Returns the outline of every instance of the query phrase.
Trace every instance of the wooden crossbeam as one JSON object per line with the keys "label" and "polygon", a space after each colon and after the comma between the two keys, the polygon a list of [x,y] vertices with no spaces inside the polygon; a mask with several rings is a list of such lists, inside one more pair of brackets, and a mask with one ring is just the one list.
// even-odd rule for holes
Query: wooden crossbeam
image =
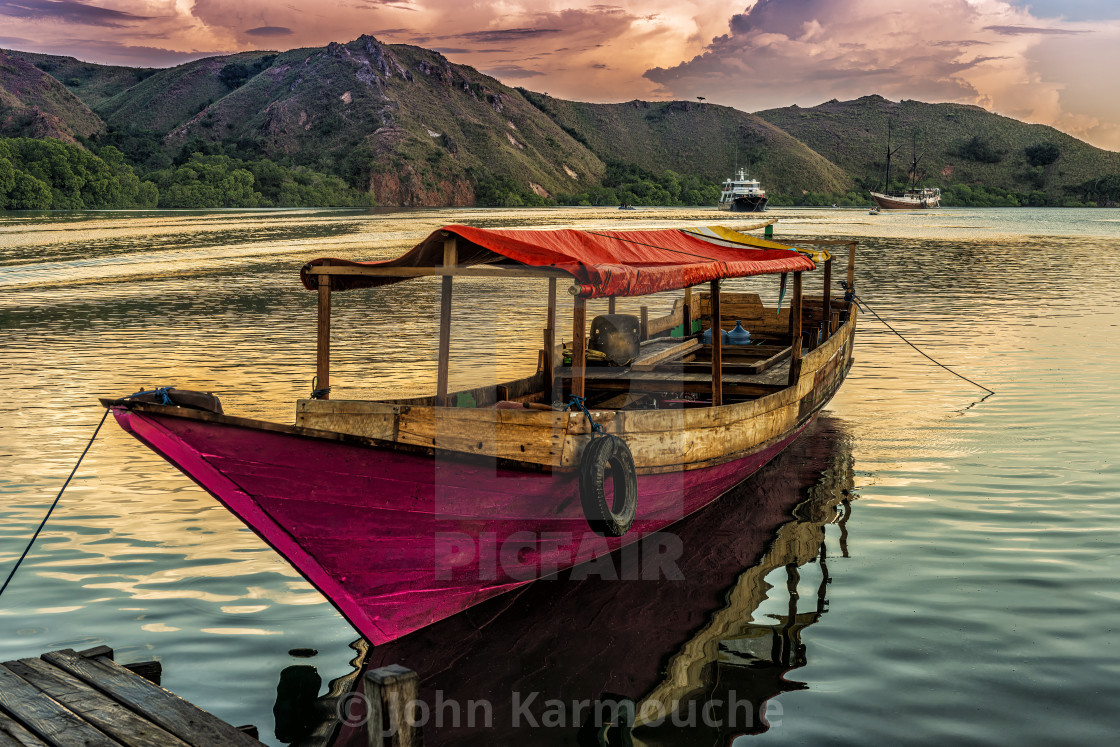
{"label": "wooden crossbeam", "polygon": [[315,276],[354,276],[407,278],[432,276],[483,277],[572,278],[571,273],[556,268],[520,266],[514,267],[504,267],[491,265],[422,267],[403,267],[328,265],[310,267],[308,274]]}
{"label": "wooden crossbeam", "polygon": [[678,359],[703,348],[702,342],[694,339],[689,339],[684,342],[664,348],[648,354],[642,354],[632,362],[632,370],[639,371],[648,371],[665,362]]}

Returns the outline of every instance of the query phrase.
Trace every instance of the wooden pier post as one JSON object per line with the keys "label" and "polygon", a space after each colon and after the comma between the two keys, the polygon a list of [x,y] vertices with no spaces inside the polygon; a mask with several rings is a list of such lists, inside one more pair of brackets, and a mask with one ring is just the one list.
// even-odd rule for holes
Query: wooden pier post
{"label": "wooden pier post", "polygon": [[794,386],[800,377],[802,357],[802,343],[803,339],[802,330],[802,271],[795,271],[794,278],[793,297],[791,301],[790,315],[791,323],[791,356],[789,372],[789,384]]}
{"label": "wooden pier post", "polygon": [[612,315],[616,313],[616,297],[612,295],[608,300],[608,314],[612,314]]}
{"label": "wooden pier post", "polygon": [[822,319],[825,326],[825,331],[826,337],[831,335],[831,318],[832,314],[831,307],[831,287],[832,265],[833,261],[831,257],[824,263],[823,290],[823,300]]}
{"label": "wooden pier post", "polygon": [[[329,399],[330,377],[329,373],[330,363],[331,290],[331,275],[318,275],[318,313],[316,383],[314,388],[323,392],[320,399]],[[324,262],[323,266],[328,266],[330,262]]]}
{"label": "wooden pier post", "polygon": [[422,743],[422,730],[414,724],[415,719],[410,710],[419,699],[419,679],[417,673],[395,664],[369,671],[365,676],[365,693],[369,711],[367,725],[369,747],[420,747]]}
{"label": "wooden pier post", "polygon": [[557,293],[557,281],[556,277],[550,277],[548,281],[546,324],[544,335],[545,356],[544,361],[544,393],[548,403],[554,402],[555,370],[557,365],[556,356],[556,315]]}
{"label": "wooden pier post", "polygon": [[571,394],[581,397],[585,396],[586,339],[586,299],[577,295],[574,300],[573,309],[573,342],[572,365],[572,383]]}
{"label": "wooden pier post", "polygon": [[649,338],[649,314],[647,306],[640,306],[640,317],[639,338],[643,341]]}
{"label": "wooden pier post", "polygon": [[712,360],[711,364],[712,378],[712,406],[717,407],[723,405],[722,390],[722,335],[720,301],[720,281],[716,279],[710,282],[712,349]]}
{"label": "wooden pier post", "polygon": [[[437,378],[437,406],[449,406],[448,395],[449,351],[451,319],[452,284],[453,278],[449,274],[442,277]],[[457,255],[456,238],[452,236],[447,236],[444,241],[444,251],[443,264],[444,268],[454,268],[457,264]]]}

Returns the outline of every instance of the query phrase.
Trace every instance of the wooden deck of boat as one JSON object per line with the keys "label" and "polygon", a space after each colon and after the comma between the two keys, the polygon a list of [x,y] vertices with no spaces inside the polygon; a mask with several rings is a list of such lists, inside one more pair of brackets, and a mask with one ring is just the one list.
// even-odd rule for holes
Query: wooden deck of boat
{"label": "wooden deck of boat", "polygon": [[[703,346],[693,340],[682,340],[678,338],[663,338],[657,342],[668,351],[675,348],[687,352],[687,356],[674,357],[658,360],[652,365],[643,365],[640,358],[635,360],[633,365],[624,367],[602,366],[590,366],[585,369],[584,378],[589,388],[604,391],[659,392],[672,390],[694,393],[709,393],[712,385],[711,362],[692,360],[697,354],[710,356],[711,346]],[[788,385],[790,362],[790,347],[772,346],[766,350],[766,357],[746,357],[747,349],[740,352],[726,348],[722,378],[725,393],[733,395],[763,396]],[[556,375],[567,384],[571,380],[572,370],[569,366],[556,369]],[[645,352],[642,358],[651,358]]]}
{"label": "wooden deck of boat", "polygon": [[201,747],[233,745],[260,745],[252,727],[235,727],[166,690],[145,676],[158,680],[159,663],[123,666],[114,663],[112,649],[101,646],[81,652],[66,649],[44,653],[39,657],[6,662],[0,665],[0,747]]}

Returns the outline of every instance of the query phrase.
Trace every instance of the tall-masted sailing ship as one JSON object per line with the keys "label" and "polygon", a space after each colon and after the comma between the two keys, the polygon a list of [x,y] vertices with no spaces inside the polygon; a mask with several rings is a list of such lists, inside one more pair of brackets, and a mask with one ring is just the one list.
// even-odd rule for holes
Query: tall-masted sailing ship
{"label": "tall-masted sailing ship", "polygon": [[891,125],[888,119],[888,134],[886,154],[886,166],[883,190],[880,192],[870,191],[871,196],[879,208],[885,210],[907,210],[939,208],[940,188],[918,187],[918,164],[922,157],[917,154],[916,143],[913,151],[910,171],[911,181],[910,187],[904,191],[889,192],[891,160],[898,149],[891,151]]}

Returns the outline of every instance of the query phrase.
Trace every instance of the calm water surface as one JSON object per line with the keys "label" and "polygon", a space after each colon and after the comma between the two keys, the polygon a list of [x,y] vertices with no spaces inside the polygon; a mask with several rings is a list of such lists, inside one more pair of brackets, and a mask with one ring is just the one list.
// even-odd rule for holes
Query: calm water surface
{"label": "calm water surface", "polygon": [[[493,609],[494,628],[469,615],[440,629],[462,643],[458,664],[448,664],[434,632],[374,654],[407,664],[469,698],[531,686],[596,698],[606,687],[638,700],[684,693],[711,698],[736,687],[770,699],[769,724],[734,730],[656,728],[640,734],[642,744],[725,744],[731,739],[810,743],[910,742],[951,739],[967,743],[1112,741],[1120,692],[1120,654],[1114,630],[1120,616],[1118,493],[1120,310],[1116,303],[1120,210],[947,210],[874,216],[851,210],[776,210],[779,235],[860,237],[858,288],[869,305],[925,352],[997,392],[991,397],[934,366],[864,313],[851,376],[816,427],[790,452],[710,510],[680,527],[691,574],[684,587],[547,587],[543,582]],[[0,574],[5,577],[102,415],[96,399],[161,384],[215,391],[229,413],[289,422],[314,373],[314,298],[297,283],[298,267],[313,256],[392,257],[439,225],[670,226],[729,220],[708,211],[551,210],[406,212],[308,211],[0,214],[0,378],[7,406],[0,430]],[[349,672],[354,632],[324,599],[208,495],[108,421],[18,577],[0,600],[0,655],[5,660],[65,647],[114,646],[121,661],[161,658],[167,687],[233,723],[255,723],[275,745],[272,709],[281,669],[313,664],[324,682]],[[429,392],[434,388],[437,286],[418,280],[378,291],[336,295],[334,381],[337,397]],[[533,369],[544,315],[542,290],[529,281],[461,282],[456,298],[451,385],[478,385]],[[609,596],[636,600],[629,628],[648,642],[637,648],[625,634],[602,647]],[[626,658],[608,673],[563,662],[589,652]],[[776,279],[729,282],[776,298]],[[643,301],[658,311],[672,304],[672,294]],[[289,656],[296,646],[319,650],[312,660]],[[502,739],[556,741],[511,732]],[[499,638],[520,625],[524,640]]]}

